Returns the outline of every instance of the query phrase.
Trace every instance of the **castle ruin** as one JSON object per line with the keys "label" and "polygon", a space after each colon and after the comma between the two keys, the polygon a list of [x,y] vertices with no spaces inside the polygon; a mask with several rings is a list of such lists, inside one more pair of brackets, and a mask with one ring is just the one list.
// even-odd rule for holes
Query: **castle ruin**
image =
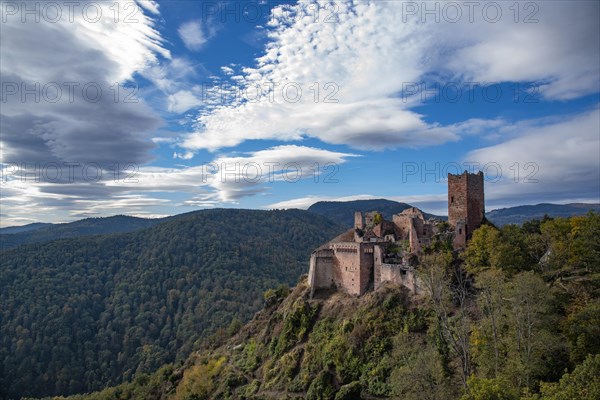
{"label": "castle ruin", "polygon": [[473,233],[484,221],[484,195],[483,172],[473,174],[466,171],[459,175],[448,174],[448,224],[435,218],[426,219],[422,211],[414,207],[406,209],[400,213],[393,216],[391,221],[384,219],[382,214],[376,211],[364,213],[357,211],[354,216],[354,227],[314,250],[311,255],[308,281],[311,288],[311,295],[318,289],[335,289],[359,296],[370,290],[376,290],[387,281],[403,285],[416,294],[420,292],[419,282],[415,274],[419,256],[425,247],[430,245],[432,241],[443,236],[451,239],[455,250],[463,249]]}

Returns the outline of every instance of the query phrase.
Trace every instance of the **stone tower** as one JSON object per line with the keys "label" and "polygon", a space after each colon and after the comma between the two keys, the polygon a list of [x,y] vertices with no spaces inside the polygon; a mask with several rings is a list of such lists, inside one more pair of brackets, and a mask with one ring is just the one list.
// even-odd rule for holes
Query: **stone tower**
{"label": "stone tower", "polygon": [[455,229],[456,234],[455,245],[458,247],[464,247],[465,243],[471,236],[473,231],[479,227],[482,223],[484,218],[484,177],[482,172],[471,174],[466,171],[460,175],[448,174],[448,221]]}

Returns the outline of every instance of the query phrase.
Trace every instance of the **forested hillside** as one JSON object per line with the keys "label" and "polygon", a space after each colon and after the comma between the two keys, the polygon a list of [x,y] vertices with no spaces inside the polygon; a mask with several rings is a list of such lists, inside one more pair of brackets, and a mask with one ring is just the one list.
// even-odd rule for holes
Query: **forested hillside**
{"label": "forested hillside", "polygon": [[138,374],[132,382],[89,395],[75,396],[69,400],[137,399],[141,400],[242,399],[265,399],[354,400],[358,399],[447,400],[597,400],[600,394],[600,215],[590,214],[584,217],[529,222],[521,227],[510,225],[499,230],[487,224],[475,232],[465,253],[455,254],[443,243],[436,243],[421,256],[418,272],[424,292],[416,297],[401,287],[390,285],[359,298],[337,293],[323,293],[310,300],[305,277],[290,293],[285,287],[265,292],[265,308],[227,341],[207,343],[181,366],[166,365],[152,375]]}
{"label": "forested hillside", "polygon": [[93,236],[20,246],[0,253],[2,264],[0,272],[0,387],[2,398],[25,396],[43,396],[91,391],[132,379],[136,373],[154,371],[163,364],[185,359],[193,349],[197,340],[211,336],[215,340],[251,317],[262,305],[262,291],[282,283],[293,284],[308,268],[308,258],[312,249],[339,233],[341,229],[332,222],[304,211],[229,210],[210,210],[184,215],[150,228],[131,233]]}
{"label": "forested hillside", "polygon": [[0,234],[10,234],[24,232],[31,231],[52,225],[53,224],[47,223],[33,223],[29,224],[20,226],[12,226],[1,228],[0,229]]}
{"label": "forested hillside", "polygon": [[69,223],[57,224],[31,224],[24,227],[11,227],[0,229],[0,249],[6,249],[18,246],[23,244],[49,242],[53,240],[78,237],[90,235],[131,232],[156,225],[169,219],[170,217],[159,219],[147,219],[121,215],[98,218],[88,218]]}

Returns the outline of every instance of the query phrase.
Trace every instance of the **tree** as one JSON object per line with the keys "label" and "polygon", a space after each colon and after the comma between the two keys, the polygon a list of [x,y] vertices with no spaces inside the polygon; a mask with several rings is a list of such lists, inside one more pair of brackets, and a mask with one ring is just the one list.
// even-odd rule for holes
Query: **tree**
{"label": "tree", "polygon": [[595,400],[600,398],[600,355],[589,355],[583,363],[577,366],[571,374],[565,374],[558,383],[542,383],[541,388],[542,400],[570,400],[574,399],[583,400]]}
{"label": "tree", "polygon": [[432,400],[454,398],[455,392],[450,379],[445,373],[441,358],[432,344],[425,343],[416,336],[404,332],[395,339],[394,350],[392,356],[397,362],[391,373],[390,378],[394,397],[406,400]]}
{"label": "tree", "polygon": [[493,268],[482,272],[476,276],[476,288],[479,290],[477,298],[477,303],[482,314],[482,317],[475,332],[480,334],[473,334],[476,338],[475,343],[475,356],[478,367],[483,376],[492,378],[496,378],[502,366],[504,352],[502,340],[504,333],[505,305],[504,295],[506,279],[505,274],[501,270]]}
{"label": "tree", "polygon": [[504,374],[509,376],[518,387],[533,387],[536,378],[543,376],[547,372],[546,356],[558,350],[558,339],[548,331],[553,321],[550,315],[550,304],[551,296],[548,288],[540,277],[531,272],[524,272],[515,276],[508,285],[506,290],[507,302],[506,312],[507,316],[508,334],[507,338],[508,350],[507,364]]}
{"label": "tree", "polygon": [[577,364],[583,361],[588,354],[596,354],[600,353],[600,300],[591,300],[583,304],[575,304],[563,323],[565,329],[565,333],[570,342],[571,346],[570,358],[572,363]]}
{"label": "tree", "polygon": [[515,274],[522,271],[531,269],[537,262],[541,255],[536,257],[536,254],[531,252],[528,246],[527,236],[519,226],[515,225],[506,225],[500,230],[492,226],[487,225],[483,225],[475,231],[467,249],[463,254],[463,258],[465,262],[465,269],[470,273],[476,273],[491,268],[501,269],[511,275]]}
{"label": "tree", "polygon": [[473,232],[472,238],[467,248],[462,256],[465,264],[465,269],[470,273],[475,273],[492,267],[492,263],[494,262],[494,250],[500,243],[500,231],[494,227],[487,225],[483,225]]}
{"label": "tree", "polygon": [[468,379],[468,391],[462,396],[460,400],[516,400],[517,396],[512,388],[503,381],[499,379],[494,379],[478,378],[473,376]]}
{"label": "tree", "polygon": [[[431,307],[435,314],[434,324],[439,326],[440,339],[446,343],[455,357],[459,360],[461,381],[465,387],[471,372],[471,358],[469,338],[470,327],[470,318],[467,311],[466,302],[464,275],[460,269],[452,265],[452,254],[448,252],[443,253],[435,253],[423,256],[418,271],[419,276],[422,282]],[[459,277],[457,282],[453,282],[453,277]]]}

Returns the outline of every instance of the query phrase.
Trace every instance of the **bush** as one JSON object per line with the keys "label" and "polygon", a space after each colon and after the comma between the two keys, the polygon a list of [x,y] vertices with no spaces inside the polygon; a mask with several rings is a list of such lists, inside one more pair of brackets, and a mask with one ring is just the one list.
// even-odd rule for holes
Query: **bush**
{"label": "bush", "polygon": [[334,400],[335,393],[335,389],[333,385],[333,377],[329,371],[323,369],[316,377],[311,384],[307,392],[307,400]]}
{"label": "bush", "polygon": [[558,383],[541,383],[542,398],[549,400],[568,400],[576,398],[582,400],[594,400],[600,398],[600,354],[595,355],[589,355],[583,363],[577,366],[571,374],[565,374]]}
{"label": "bush", "polygon": [[361,386],[359,381],[355,381],[341,387],[335,397],[335,400],[353,400],[360,399],[361,390]]}
{"label": "bush", "polygon": [[299,342],[304,340],[318,311],[318,304],[311,306],[299,298],[293,305],[291,311],[285,316],[283,329],[281,333],[278,337],[274,338],[271,344],[271,350],[275,356],[279,356]]}

